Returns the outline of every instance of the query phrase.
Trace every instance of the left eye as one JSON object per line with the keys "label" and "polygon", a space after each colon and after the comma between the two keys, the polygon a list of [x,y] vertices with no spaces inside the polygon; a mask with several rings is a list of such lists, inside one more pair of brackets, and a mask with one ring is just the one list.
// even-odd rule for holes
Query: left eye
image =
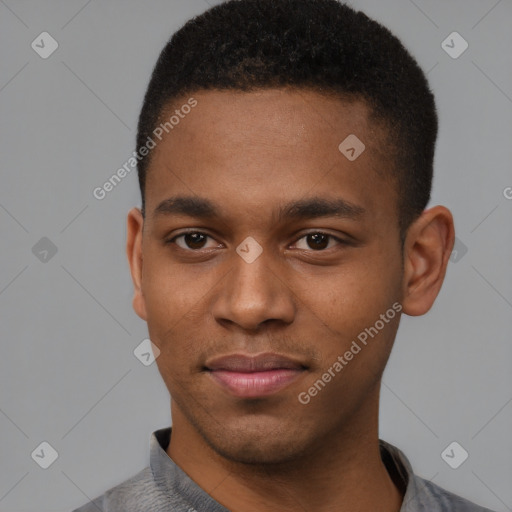
{"label": "left eye", "polygon": [[307,247],[299,247],[299,249],[312,249],[316,251],[330,248],[329,244],[329,240],[334,240],[339,243],[343,243],[342,240],[326,233],[318,232],[307,234],[299,239],[297,243],[302,240],[305,240]]}

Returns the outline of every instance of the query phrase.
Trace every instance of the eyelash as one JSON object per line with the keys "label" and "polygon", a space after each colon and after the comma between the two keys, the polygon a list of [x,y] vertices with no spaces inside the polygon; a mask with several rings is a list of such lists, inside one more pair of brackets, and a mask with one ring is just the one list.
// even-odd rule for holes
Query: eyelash
{"label": "eyelash", "polygon": [[[314,235],[318,234],[327,236],[329,240],[332,239],[336,241],[340,245],[348,245],[350,243],[340,238],[328,233],[320,231],[311,231],[313,232],[306,233],[297,239],[295,243],[310,235]],[[177,235],[170,239],[165,241],[165,244],[168,245],[174,244],[177,239],[185,236],[189,234],[197,234],[204,235],[209,238],[213,239],[213,237],[206,233],[199,231],[190,230],[192,231],[183,232]],[[204,249],[185,249],[179,246],[176,246],[180,249],[187,252],[199,253]],[[333,248],[326,248],[324,249],[315,250],[310,248],[310,251],[316,253],[325,252]]]}

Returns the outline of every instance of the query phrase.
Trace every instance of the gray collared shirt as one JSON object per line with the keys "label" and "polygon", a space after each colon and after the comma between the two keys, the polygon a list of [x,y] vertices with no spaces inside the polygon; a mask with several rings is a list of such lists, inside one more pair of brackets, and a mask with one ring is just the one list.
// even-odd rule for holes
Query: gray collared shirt
{"label": "gray collared shirt", "polygon": [[[176,465],[166,452],[171,433],[171,426],[152,432],[150,440],[150,465],[129,479],[72,512],[230,512],[217,502]],[[488,509],[477,505],[442,488],[433,483],[415,475],[407,458],[399,449],[383,440],[379,440],[382,459],[389,472],[402,481],[405,493],[400,512],[493,512]]]}

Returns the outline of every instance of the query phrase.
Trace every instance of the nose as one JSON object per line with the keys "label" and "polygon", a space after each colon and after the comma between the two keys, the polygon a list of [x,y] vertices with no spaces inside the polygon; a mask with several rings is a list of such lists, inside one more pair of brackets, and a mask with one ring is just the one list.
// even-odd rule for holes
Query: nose
{"label": "nose", "polygon": [[212,308],[213,316],[218,322],[231,325],[235,324],[241,328],[252,331],[257,330],[265,323],[292,324],[296,310],[293,292],[285,280],[285,276],[276,268],[272,268],[270,259],[265,250],[256,260],[249,263],[242,258],[235,252],[231,261],[232,269],[226,276],[214,301]]}

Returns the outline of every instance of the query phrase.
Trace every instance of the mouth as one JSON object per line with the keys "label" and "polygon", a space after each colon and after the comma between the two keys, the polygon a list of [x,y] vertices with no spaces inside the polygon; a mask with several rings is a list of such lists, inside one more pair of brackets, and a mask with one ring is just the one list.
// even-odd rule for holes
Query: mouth
{"label": "mouth", "polygon": [[235,397],[244,398],[257,398],[272,395],[282,390],[303,375],[307,367],[294,359],[274,353],[265,353],[254,356],[242,354],[236,354],[220,357],[207,362],[204,369],[220,387]]}

